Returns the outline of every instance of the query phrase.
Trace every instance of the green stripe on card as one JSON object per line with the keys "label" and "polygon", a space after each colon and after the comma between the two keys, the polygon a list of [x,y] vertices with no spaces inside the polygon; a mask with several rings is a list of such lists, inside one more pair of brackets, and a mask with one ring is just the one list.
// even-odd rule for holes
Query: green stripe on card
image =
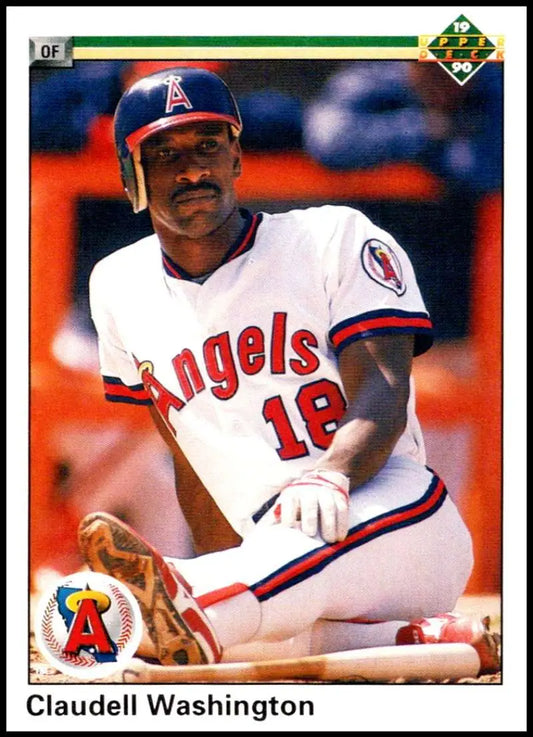
{"label": "green stripe on card", "polygon": [[73,39],[74,48],[97,48],[173,47],[189,47],[193,46],[216,47],[332,47],[384,47],[403,48],[418,47],[418,36],[412,36],[251,36],[182,36],[178,37],[162,36],[152,36],[148,37],[136,36],[120,36],[108,37],[78,36]]}

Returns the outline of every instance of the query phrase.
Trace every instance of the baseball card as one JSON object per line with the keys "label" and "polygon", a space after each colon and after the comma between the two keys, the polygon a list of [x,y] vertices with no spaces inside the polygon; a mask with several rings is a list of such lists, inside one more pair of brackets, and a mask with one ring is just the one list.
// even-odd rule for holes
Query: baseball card
{"label": "baseball card", "polygon": [[7,76],[7,591],[7,731],[252,731],[426,731],[436,724],[450,732],[525,729],[525,149],[525,7],[213,7],[8,7]]}

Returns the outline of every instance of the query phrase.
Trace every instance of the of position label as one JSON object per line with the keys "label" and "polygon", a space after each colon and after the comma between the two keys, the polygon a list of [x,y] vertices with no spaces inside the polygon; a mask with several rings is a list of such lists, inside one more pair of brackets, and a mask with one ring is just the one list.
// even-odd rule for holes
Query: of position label
{"label": "of position label", "polygon": [[73,67],[73,42],[72,37],[36,37],[29,40],[30,48],[30,66],[35,67]]}

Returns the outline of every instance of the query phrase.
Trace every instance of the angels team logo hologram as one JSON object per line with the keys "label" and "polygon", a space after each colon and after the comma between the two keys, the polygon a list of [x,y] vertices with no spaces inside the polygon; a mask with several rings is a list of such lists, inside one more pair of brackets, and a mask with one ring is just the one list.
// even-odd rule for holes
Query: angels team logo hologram
{"label": "angels team logo hologram", "polygon": [[107,575],[88,571],[73,574],[57,582],[40,600],[35,619],[35,633],[37,644],[44,657],[61,672],[84,679],[102,678],[109,675],[123,667],[135,654],[142,635],[142,619],[139,607],[133,596],[123,584]]}

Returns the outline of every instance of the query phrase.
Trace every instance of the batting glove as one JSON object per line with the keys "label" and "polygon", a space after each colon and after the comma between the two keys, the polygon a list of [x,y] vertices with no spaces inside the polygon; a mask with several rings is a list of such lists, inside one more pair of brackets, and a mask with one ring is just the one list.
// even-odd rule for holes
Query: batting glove
{"label": "batting glove", "polygon": [[319,530],[324,541],[332,543],[345,539],[348,531],[349,478],[340,472],[325,470],[317,470],[308,472],[282,489],[274,510],[275,520],[285,526],[298,528],[313,538]]}

